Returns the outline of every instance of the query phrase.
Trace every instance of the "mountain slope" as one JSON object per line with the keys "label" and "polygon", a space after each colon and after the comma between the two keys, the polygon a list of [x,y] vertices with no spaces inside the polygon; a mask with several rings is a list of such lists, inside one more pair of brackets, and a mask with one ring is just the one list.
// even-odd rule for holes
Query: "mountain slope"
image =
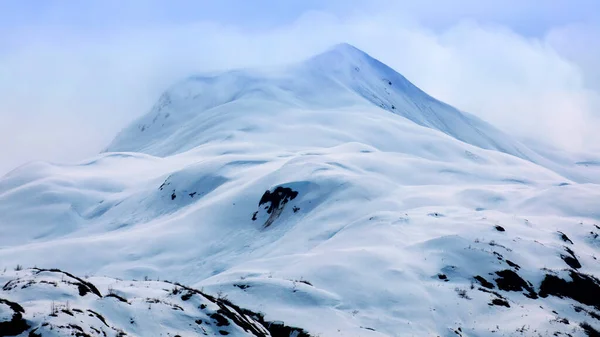
{"label": "mountain slope", "polygon": [[[167,91],[150,113],[123,131],[102,155],[74,165],[35,163],[17,169],[0,179],[0,260],[10,268],[17,264],[63,269],[79,275],[89,274],[127,279],[161,278],[184,283],[213,294],[223,293],[236,305],[264,315],[264,320],[304,328],[311,336],[511,336],[564,335],[582,336],[598,326],[599,268],[598,264],[600,188],[585,179],[584,168],[547,160],[478,119],[432,99],[395,72],[349,45],[340,45],[302,63],[278,69],[236,71],[187,79]],[[6,299],[24,306],[33,305],[17,288]]]}

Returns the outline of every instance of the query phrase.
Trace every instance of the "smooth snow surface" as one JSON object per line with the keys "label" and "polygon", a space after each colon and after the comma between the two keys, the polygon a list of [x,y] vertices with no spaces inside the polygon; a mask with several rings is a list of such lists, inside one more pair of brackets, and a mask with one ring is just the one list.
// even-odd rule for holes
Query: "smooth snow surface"
{"label": "smooth snow surface", "polygon": [[[210,294],[225,294],[234,305],[263,314],[265,320],[302,328],[312,336],[578,336],[600,329],[600,268],[597,257],[600,246],[600,156],[580,157],[540,148],[531,149],[479,119],[432,98],[390,68],[350,45],[341,44],[304,62],[277,69],[241,70],[189,77],[166,91],[149,113],[121,132],[102,155],[70,166],[36,162],[19,168],[0,179],[0,261],[9,269],[2,278],[27,278],[32,271],[11,272],[15,265],[57,268],[79,275],[94,275],[102,285],[101,276],[126,279],[165,279],[186,284]],[[172,312],[156,314],[158,321],[150,319],[142,299],[138,309],[127,307],[127,315],[140,315],[149,327],[139,328],[115,322],[123,331],[136,336],[195,336],[199,331],[173,323],[185,320]],[[26,291],[0,291],[0,297],[23,305],[26,317],[40,302]],[[126,295],[141,299],[159,291],[133,281]],[[57,292],[56,302],[82,300]],[[101,300],[79,304],[94,309]],[[0,302],[0,320],[9,314]],[[44,304],[54,296],[44,291]],[[243,331],[228,330],[235,337]],[[202,312],[185,313],[201,317]]]}

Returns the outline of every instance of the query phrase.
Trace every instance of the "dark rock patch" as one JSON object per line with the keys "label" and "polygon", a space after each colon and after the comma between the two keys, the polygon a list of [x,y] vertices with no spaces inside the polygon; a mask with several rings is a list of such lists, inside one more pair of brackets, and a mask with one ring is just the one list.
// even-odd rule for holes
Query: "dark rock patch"
{"label": "dark rock patch", "polygon": [[9,336],[15,336],[19,335],[29,329],[30,327],[26,320],[24,319],[22,314],[25,312],[22,306],[17,303],[9,301],[5,299],[0,299],[0,303],[8,306],[13,312],[13,314],[10,321],[0,321],[0,337]]}
{"label": "dark rock patch", "polygon": [[509,291],[521,291],[525,290],[528,292],[523,294],[528,297],[533,299],[537,298],[537,294],[530,285],[515,272],[507,269],[508,270],[497,271],[496,274],[500,277],[495,279],[497,285],[500,290]]}
{"label": "dark rock patch", "polygon": [[563,261],[573,269],[577,269],[581,268],[581,265],[574,253],[570,248],[566,247],[565,248],[566,252],[570,255],[571,256],[569,256],[562,254],[560,256]]}
{"label": "dark rock patch", "polygon": [[24,313],[25,311],[23,307],[19,304],[18,303],[9,301],[5,299],[0,299],[0,303],[2,303],[8,306],[16,313]]}
{"label": "dark rock patch", "polygon": [[[290,188],[286,187],[279,186],[272,192],[268,190],[264,193],[259,202],[259,209],[262,205],[266,211],[270,215],[264,225],[265,228],[270,226],[281,214],[286,204],[297,197],[298,193]],[[256,212],[251,219],[256,220]]]}
{"label": "dark rock patch", "polygon": [[444,274],[439,274],[437,275],[440,280],[444,280],[444,281],[448,282],[448,277]]}
{"label": "dark rock patch", "polygon": [[567,242],[571,244],[573,244],[572,240],[570,240],[568,236],[562,232],[558,231],[559,237],[560,237],[562,241]]}
{"label": "dark rock patch", "polygon": [[483,287],[490,289],[494,289],[495,287],[492,283],[488,281],[484,278],[481,276],[478,275],[473,278],[478,281]]}
{"label": "dark rock patch", "polygon": [[86,310],[93,316],[100,320],[105,326],[109,327],[109,326],[106,321],[104,317],[100,314],[90,309]]}
{"label": "dark rock patch", "polygon": [[503,258],[502,254],[499,253],[495,251],[493,253],[497,258],[499,260],[503,260]]}
{"label": "dark rock patch", "polygon": [[514,268],[518,271],[520,268],[520,266],[515,263],[513,263],[513,262],[509,260],[505,260],[505,261],[509,266]]}
{"label": "dark rock patch", "polygon": [[52,272],[61,273],[79,282],[71,283],[78,286],[79,294],[80,296],[84,296],[88,293],[92,293],[98,296],[98,297],[102,297],[102,295],[99,291],[93,284],[71,274],[63,271],[59,269],[49,269],[33,268],[36,272],[38,274],[42,272]]}
{"label": "dark rock patch", "polygon": [[504,306],[508,308],[510,308],[510,304],[506,300],[498,298],[494,298],[489,305]]}
{"label": "dark rock patch", "polygon": [[581,268],[581,265],[577,259],[570,256],[562,255],[561,256],[561,257],[565,263],[571,267],[572,268],[577,269]]}
{"label": "dark rock patch", "polygon": [[505,232],[505,230],[502,226],[498,225],[496,225],[495,228],[496,230],[501,232]]}
{"label": "dark rock patch", "polygon": [[71,329],[75,330],[79,330],[77,331],[83,332],[83,329],[81,327],[74,324],[70,324],[68,325]]}
{"label": "dark rock patch", "polygon": [[229,326],[230,324],[229,320],[224,316],[218,312],[217,312],[210,315],[208,316],[210,317],[216,321],[216,325],[219,327],[224,326]]}
{"label": "dark rock patch", "polygon": [[547,274],[541,284],[539,292],[540,296],[545,298],[549,295],[551,295],[562,298],[570,298],[580,303],[592,306],[599,310],[600,310],[600,280],[593,276],[580,273],[574,270],[570,270],[569,274],[572,280],[568,281],[562,279],[555,275]]}
{"label": "dark rock patch", "polygon": [[165,180],[165,182],[164,182],[159,186],[159,190],[163,191],[161,190],[163,190],[165,186],[167,186],[171,184],[171,183],[166,181],[169,179]]}
{"label": "dark rock patch", "polygon": [[271,334],[271,336],[276,337],[286,337],[290,336],[305,337],[311,337],[304,330],[292,327],[287,326],[282,322],[272,322],[268,329]]}
{"label": "dark rock patch", "polygon": [[299,282],[305,284],[309,286],[313,286],[314,285],[310,282],[304,279],[299,279],[301,280],[297,280],[294,282]]}
{"label": "dark rock patch", "polygon": [[589,324],[586,322],[584,322],[580,324],[580,326],[584,331],[588,337],[600,337],[600,332],[594,328]]}
{"label": "dark rock patch", "polygon": [[192,297],[194,293],[189,291],[188,292],[182,295],[181,298],[183,301],[187,301],[188,300]]}
{"label": "dark rock patch", "polygon": [[270,203],[267,209],[267,213],[270,214],[275,210],[286,204],[287,202],[296,198],[299,192],[294,191],[290,188],[278,186],[273,192],[268,190],[264,193],[259,202],[259,207],[265,204]]}
{"label": "dark rock patch", "polygon": [[[218,305],[220,309],[216,312],[220,316],[229,319],[238,326],[257,337],[264,337],[269,336],[263,332],[266,330],[269,332],[271,337],[287,337],[291,336],[300,337],[311,337],[306,331],[300,328],[290,326],[286,326],[283,322],[273,322],[265,321],[262,314],[253,312],[249,310],[240,308],[228,300],[215,297],[204,293],[199,290],[188,287],[178,283],[174,283],[178,286],[189,291],[202,296],[208,300]],[[214,319],[213,315],[209,316]],[[260,327],[255,324],[260,324]]]}
{"label": "dark rock patch", "polygon": [[578,306],[574,306],[574,310],[579,313],[583,311],[591,317],[599,321],[600,321],[600,314],[599,314],[592,310],[588,310],[582,307]]}
{"label": "dark rock patch", "polygon": [[503,299],[507,299],[499,293],[495,291],[487,289],[480,287],[478,289],[479,291],[491,294],[497,297],[498,298]]}
{"label": "dark rock patch", "polygon": [[233,284],[233,286],[238,288],[244,290],[248,288],[250,288],[250,286],[246,284]]}
{"label": "dark rock patch", "polygon": [[500,293],[485,288],[479,287],[478,289],[479,291],[491,294],[495,296],[492,300],[488,305],[493,306],[493,305],[510,307],[510,305],[505,297],[503,297]]}
{"label": "dark rock patch", "polygon": [[114,293],[111,293],[105,296],[105,298],[106,298],[110,297],[115,298],[122,302],[127,303],[129,302],[124,298]]}
{"label": "dark rock patch", "polygon": [[5,291],[7,291],[12,290],[15,286],[16,288],[15,282],[16,284],[15,280],[9,280],[3,287],[2,289]]}
{"label": "dark rock patch", "polygon": [[198,193],[196,192],[191,192],[193,193],[189,193],[189,196],[192,198]]}

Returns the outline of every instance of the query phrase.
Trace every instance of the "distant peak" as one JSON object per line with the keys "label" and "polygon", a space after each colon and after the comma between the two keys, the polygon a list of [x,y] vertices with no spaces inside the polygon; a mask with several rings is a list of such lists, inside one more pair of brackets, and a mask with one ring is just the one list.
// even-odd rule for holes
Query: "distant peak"
{"label": "distant peak", "polygon": [[339,54],[359,56],[367,56],[367,54],[363,51],[352,45],[348,43],[339,43],[332,46],[322,53],[319,55],[335,54]]}
{"label": "distant peak", "polygon": [[329,48],[331,50],[339,51],[354,52],[365,53],[353,45],[343,42],[345,43],[340,43],[336,44]]}
{"label": "distant peak", "polygon": [[365,61],[369,62],[372,58],[368,54],[352,45],[347,43],[339,43],[330,47],[323,52],[312,57],[308,60],[308,64],[322,69],[333,70],[333,69],[346,68],[350,65],[354,65],[351,68]]}

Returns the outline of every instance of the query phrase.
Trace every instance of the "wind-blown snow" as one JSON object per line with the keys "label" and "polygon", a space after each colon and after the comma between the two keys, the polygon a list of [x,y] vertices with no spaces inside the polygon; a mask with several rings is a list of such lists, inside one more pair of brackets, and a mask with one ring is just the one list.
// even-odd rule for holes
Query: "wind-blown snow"
{"label": "wind-blown snow", "polygon": [[[264,314],[267,321],[278,321],[307,330],[312,336],[465,336],[583,334],[582,322],[598,328],[599,293],[597,252],[600,246],[600,190],[593,158],[576,158],[553,152],[530,149],[480,119],[433,99],[393,70],[351,46],[342,44],[299,64],[276,69],[244,70],[190,77],[166,91],[152,111],[121,132],[103,154],[74,166],[34,162],[10,173],[0,180],[0,261],[10,268],[17,264],[63,269],[73,273],[136,279],[168,279],[225,295],[238,306]],[[552,291],[553,278],[577,282],[590,301],[575,293],[561,294]],[[28,302],[15,292],[12,299]]]}

